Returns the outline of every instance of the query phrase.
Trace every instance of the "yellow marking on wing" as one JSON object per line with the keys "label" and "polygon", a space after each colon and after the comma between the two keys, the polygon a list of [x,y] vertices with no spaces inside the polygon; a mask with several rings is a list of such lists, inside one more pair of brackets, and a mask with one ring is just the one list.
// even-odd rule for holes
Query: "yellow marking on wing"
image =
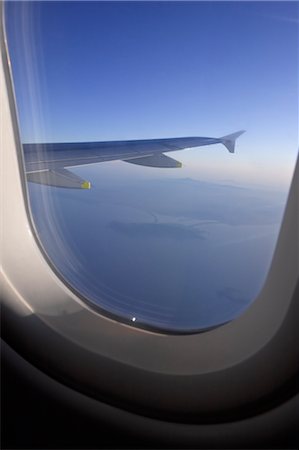
{"label": "yellow marking on wing", "polygon": [[85,181],[81,184],[81,188],[84,189],[90,189],[91,187],[91,183],[89,181]]}

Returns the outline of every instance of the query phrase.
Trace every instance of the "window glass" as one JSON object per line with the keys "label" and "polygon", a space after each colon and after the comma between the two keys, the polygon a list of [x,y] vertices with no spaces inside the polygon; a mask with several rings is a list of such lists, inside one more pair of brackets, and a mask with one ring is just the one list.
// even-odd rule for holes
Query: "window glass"
{"label": "window glass", "polygon": [[[188,332],[207,329],[238,317],[254,301],[262,287],[271,263],[298,150],[298,4],[291,2],[7,2],[6,7],[6,30],[16,96],[31,212],[41,243],[56,269],[71,287],[103,314],[112,315],[133,325],[172,332]],[[236,140],[235,154],[227,141],[160,141],[166,138],[204,137],[219,138],[246,129]],[[178,145],[188,147],[179,151]]]}

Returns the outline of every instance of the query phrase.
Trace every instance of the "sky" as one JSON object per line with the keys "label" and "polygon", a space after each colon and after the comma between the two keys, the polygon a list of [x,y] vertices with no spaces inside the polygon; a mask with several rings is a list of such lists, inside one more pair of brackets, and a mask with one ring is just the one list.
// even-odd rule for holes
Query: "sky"
{"label": "sky", "polygon": [[117,161],[73,168],[73,172],[92,183],[92,190],[70,190],[28,183],[33,218],[44,248],[59,272],[83,296],[106,311],[138,324],[174,331],[191,331],[218,325],[243,313],[261,291],[271,263],[298,151],[298,50],[299,4],[292,2],[8,2],[6,25],[22,142],[64,142],[139,139],[191,136],[220,137],[245,128],[246,133],[237,140],[236,153],[231,155],[221,144],[170,153],[172,157],[183,163],[182,169],[164,169],[144,167]]}
{"label": "sky", "polygon": [[233,163],[222,150],[207,149],[184,154],[187,163],[196,171],[199,165],[210,175],[227,170],[229,179],[238,170],[240,179],[280,187],[288,185],[298,150],[298,47],[299,7],[297,2],[31,2],[11,2],[8,6],[7,30],[11,40],[10,48],[14,72],[23,142],[108,140],[190,136],[204,136],[219,137],[241,129],[248,131],[240,140],[240,152]]}

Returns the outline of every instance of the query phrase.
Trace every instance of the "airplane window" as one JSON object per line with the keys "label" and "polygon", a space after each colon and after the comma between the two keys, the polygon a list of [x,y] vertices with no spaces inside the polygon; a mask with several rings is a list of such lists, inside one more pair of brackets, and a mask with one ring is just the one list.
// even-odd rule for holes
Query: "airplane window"
{"label": "airplane window", "polygon": [[250,306],[263,286],[273,255],[298,150],[298,5],[289,2],[7,2],[6,7],[6,31],[17,105],[30,210],[40,242],[57,272],[89,304],[102,313],[138,327],[145,327],[166,332],[196,332],[220,325],[237,317]]}

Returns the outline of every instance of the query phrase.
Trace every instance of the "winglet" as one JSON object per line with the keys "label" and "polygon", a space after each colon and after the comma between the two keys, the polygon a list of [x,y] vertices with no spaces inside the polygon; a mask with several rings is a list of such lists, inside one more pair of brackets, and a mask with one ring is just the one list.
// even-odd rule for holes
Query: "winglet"
{"label": "winglet", "polygon": [[245,132],[245,130],[241,130],[232,134],[224,136],[220,138],[222,144],[227,148],[230,153],[234,153],[235,151],[235,142],[237,138]]}

